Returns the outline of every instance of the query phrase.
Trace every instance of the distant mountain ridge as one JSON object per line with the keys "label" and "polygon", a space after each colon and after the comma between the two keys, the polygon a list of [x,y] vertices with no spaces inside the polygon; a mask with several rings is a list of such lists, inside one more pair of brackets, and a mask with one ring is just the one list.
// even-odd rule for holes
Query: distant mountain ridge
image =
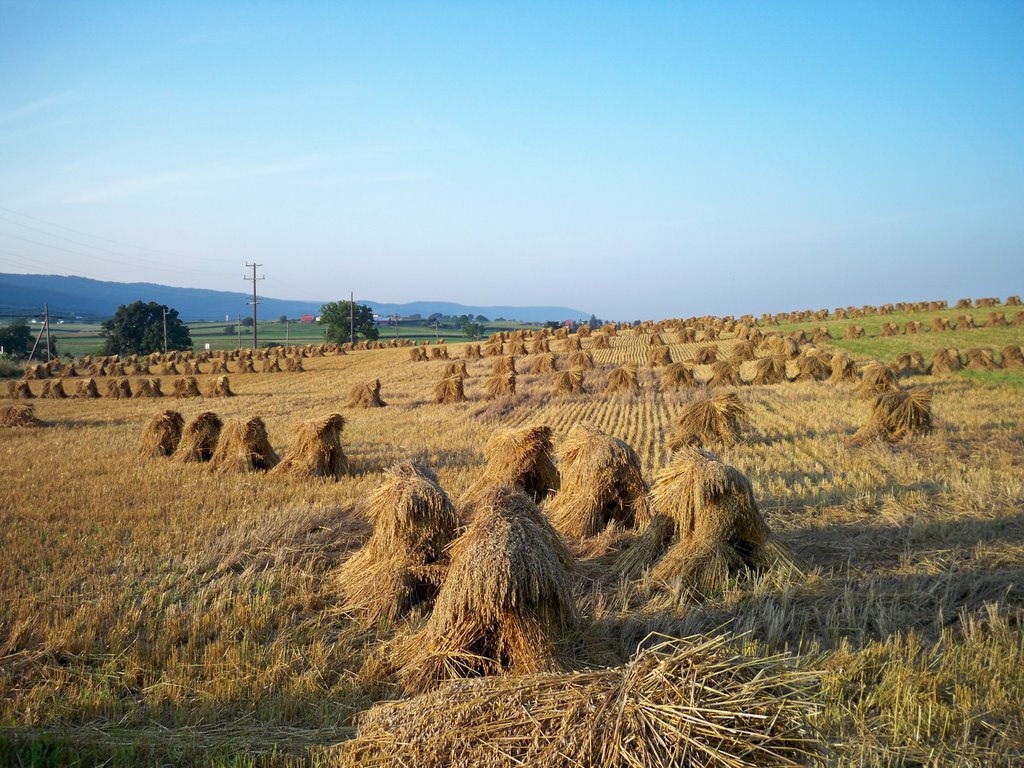
{"label": "distant mountain ridge", "polygon": [[[123,283],[72,276],[8,274],[0,272],[0,315],[38,315],[48,305],[51,316],[80,316],[88,318],[108,318],[114,314],[118,306],[139,300],[156,302],[177,309],[181,318],[188,321],[208,320],[217,321],[252,314],[247,293],[191,288],[182,288],[150,283]],[[357,298],[357,302],[371,306],[380,315],[398,314],[404,316],[419,314],[424,317],[437,312],[447,315],[482,315],[491,320],[498,318],[531,322],[574,320],[589,318],[591,313],[566,307],[548,306],[479,306],[440,301],[420,301],[405,303],[389,303]],[[322,301],[276,299],[260,296],[257,316],[266,319],[276,319],[282,314],[297,318],[304,314],[318,314],[322,304],[342,297],[326,298]]]}

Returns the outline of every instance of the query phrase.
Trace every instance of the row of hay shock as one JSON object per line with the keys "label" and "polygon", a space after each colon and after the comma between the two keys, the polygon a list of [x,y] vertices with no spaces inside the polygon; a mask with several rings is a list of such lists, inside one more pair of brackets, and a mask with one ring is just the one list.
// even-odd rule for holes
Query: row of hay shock
{"label": "row of hay shock", "polygon": [[166,457],[182,463],[207,463],[213,471],[220,473],[268,472],[273,475],[338,478],[347,473],[348,463],[341,446],[340,436],[345,423],[342,415],[334,414],[302,424],[296,432],[295,440],[283,459],[279,458],[269,441],[264,421],[258,417],[231,421],[226,427],[216,414],[208,411],[199,414],[186,424],[180,413],[165,409],[149,419],[143,429],[140,448],[141,455],[151,458]]}
{"label": "row of hay shock", "polygon": [[[108,399],[132,399],[164,397],[160,378],[144,378],[137,380],[134,391],[127,376],[106,381],[104,397]],[[230,397],[234,395],[227,376],[216,376],[207,382],[206,388],[201,392],[195,377],[184,377],[174,382],[172,396],[176,398],[202,397]],[[42,399],[63,399],[69,397],[77,399],[95,399],[101,396],[94,378],[78,379],[74,392],[69,395],[63,385],[63,379],[46,379],[38,396]],[[13,399],[29,399],[35,396],[26,380],[8,382],[7,397]]]}

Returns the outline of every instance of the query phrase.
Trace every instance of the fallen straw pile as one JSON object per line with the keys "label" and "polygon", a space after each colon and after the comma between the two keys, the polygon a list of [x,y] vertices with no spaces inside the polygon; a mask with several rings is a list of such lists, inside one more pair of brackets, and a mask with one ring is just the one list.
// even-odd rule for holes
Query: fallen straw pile
{"label": "fallen straw pile", "polygon": [[511,486],[518,487],[537,503],[541,503],[549,492],[559,489],[559,474],[552,460],[552,429],[547,426],[529,426],[522,428],[510,428],[496,432],[489,440],[484,450],[486,464],[481,474],[461,498],[459,506],[464,515],[468,516],[471,511],[468,507],[475,507],[475,502],[494,488],[501,486]]}
{"label": "fallen straw pile", "polygon": [[756,658],[743,654],[724,637],[669,639],[641,651],[624,666],[570,674],[543,674],[453,681],[411,700],[380,704],[359,716],[357,736],[330,751],[340,765],[370,768],[399,765],[438,768],[455,764],[488,768],[599,766],[719,768],[799,766],[815,763],[820,748],[809,719],[816,708],[817,675],[795,669],[786,655]]}
{"label": "fallen straw pile", "polygon": [[155,414],[148,420],[143,429],[140,448],[140,455],[147,458],[158,458],[171,456],[176,450],[181,440],[184,423],[183,415],[173,410],[164,410]]}
{"label": "fallen straw pile", "polygon": [[181,439],[172,457],[173,460],[185,463],[202,462],[210,461],[217,447],[222,426],[222,421],[215,413],[207,411],[199,414],[186,424],[182,432]]}
{"label": "fallen straw pile", "polygon": [[729,392],[694,401],[682,409],[674,431],[669,442],[669,450],[674,451],[686,446],[732,445],[738,441],[747,416],[746,411],[736,394]]}
{"label": "fallen straw pile", "polygon": [[546,518],[529,498],[512,487],[503,486],[490,490],[477,504],[476,514],[468,529],[451,547],[451,564],[425,628],[402,643],[395,655],[401,685],[408,694],[423,693],[446,679],[504,673],[521,674],[559,669],[559,640],[579,623],[572,586],[573,559]]}
{"label": "fallen straw pile", "polygon": [[0,408],[0,426],[5,427],[23,427],[38,426],[41,422],[35,417],[33,406],[28,404],[19,404],[17,405],[8,405]]}
{"label": "fallen straw pile", "polygon": [[363,384],[357,384],[350,389],[348,401],[345,403],[345,407],[350,408],[355,407],[370,408],[383,407],[387,405],[381,398],[380,394],[381,384],[380,379]]}
{"label": "fallen straw pile", "polygon": [[432,604],[448,565],[447,547],[457,535],[459,521],[455,508],[429,468],[409,462],[394,464],[385,472],[384,481],[370,496],[365,514],[373,524],[373,532],[363,547],[344,564],[339,575],[344,597],[343,610],[355,612],[370,623],[399,619],[417,606]]}
{"label": "fallen straw pile", "polygon": [[340,436],[346,422],[340,414],[333,413],[326,417],[306,422],[300,426],[295,435],[294,442],[280,462],[273,469],[270,474],[277,476],[284,475],[303,478],[320,477],[339,479],[348,471],[348,463],[341,444]]}
{"label": "fallen straw pile", "polygon": [[606,434],[593,424],[584,422],[573,426],[563,444],[559,455],[560,489],[545,511],[555,527],[564,535],[579,538],[596,536],[614,520],[621,528],[642,528],[650,522],[650,514],[647,497],[648,489],[643,477],[640,459],[630,445],[619,439]]}
{"label": "fallen straw pile", "polygon": [[876,397],[872,405],[872,411],[868,420],[851,439],[855,444],[877,439],[894,442],[918,435],[927,434],[932,431],[931,408],[932,391],[927,387],[921,386],[910,389],[884,393]]}
{"label": "fallen straw pile", "polygon": [[235,420],[228,423],[219,439],[215,450],[210,460],[210,468],[219,473],[248,473],[271,470],[280,460],[269,442],[264,422],[258,417],[253,417],[246,420]]}

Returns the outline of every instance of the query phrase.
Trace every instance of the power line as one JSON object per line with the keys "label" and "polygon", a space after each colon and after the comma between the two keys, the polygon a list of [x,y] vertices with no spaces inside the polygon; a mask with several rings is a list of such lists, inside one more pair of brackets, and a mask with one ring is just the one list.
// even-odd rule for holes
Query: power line
{"label": "power line", "polygon": [[[190,258],[177,253],[124,242],[104,237],[28,215],[0,205],[0,210],[47,225],[95,239],[131,248],[148,251],[154,253],[181,258]],[[28,226],[17,222],[13,222],[21,226]]]}

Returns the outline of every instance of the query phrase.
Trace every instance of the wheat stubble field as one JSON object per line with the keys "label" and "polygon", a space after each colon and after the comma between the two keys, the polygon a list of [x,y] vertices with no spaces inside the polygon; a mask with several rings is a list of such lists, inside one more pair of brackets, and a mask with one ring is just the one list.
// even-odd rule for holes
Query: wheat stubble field
{"label": "wheat stubble field", "polygon": [[[556,651],[558,672],[507,670],[505,688],[463,684],[414,696],[389,658],[429,623],[426,604],[404,618],[366,620],[345,603],[345,563],[371,534],[366,506],[394,463],[410,460],[429,467],[455,506],[485,471],[484,445],[502,429],[547,425],[556,460],[573,426],[585,422],[633,447],[648,485],[672,460],[670,437],[685,407],[703,397],[710,364],[695,364],[696,386],[660,387],[665,365],[648,366],[652,335],[665,344],[670,362],[686,361],[714,343],[720,361],[739,343],[729,322],[714,341],[685,340],[677,322],[600,335],[577,338],[596,366],[583,372],[583,393],[555,394],[550,373],[528,374],[536,354],[517,355],[515,393],[484,399],[495,358],[467,359],[463,402],[434,404],[434,389],[451,360],[412,361],[407,347],[302,357],[302,373],[228,373],[235,398],[31,399],[39,426],[0,429],[3,483],[0,530],[0,750],[10,764],[412,765],[469,764],[573,764],[570,754],[589,754],[594,765],[646,765],[625,722],[636,709],[656,725],[643,754],[678,754],[656,740],[701,742],[700,729],[676,737],[680,711],[627,702],[614,719],[616,744],[570,750],[601,722],[610,671],[629,664],[637,680],[677,680],[694,658],[696,706],[745,658],[776,679],[758,689],[757,675],[743,677],[750,698],[724,698],[728,705],[800,721],[778,737],[794,748],[723,756],[691,748],[685,765],[810,764],[873,766],[1018,765],[1024,758],[1024,426],[1024,368],[907,375],[897,385],[931,387],[932,433],[895,442],[852,439],[871,413],[871,400],[856,396],[857,382],[804,381],[715,387],[735,394],[749,418],[737,443],[711,449],[746,477],[784,561],[753,571],[740,568],[708,590],[641,572],[615,577],[616,536],[564,541],[578,562],[567,566],[569,594],[578,618]],[[170,408],[188,420],[209,409],[226,421],[260,416],[274,451],[286,455],[303,423],[341,412],[348,471],[340,480],[212,471],[204,464],[139,457],[142,428],[157,411]],[[877,339],[880,317],[785,320],[758,332],[831,329],[816,348],[892,364],[896,352],[945,348],[1002,347],[1024,341],[1022,324],[930,332],[930,318],[961,311],[906,311],[925,325],[921,332]],[[625,363],[638,364],[636,391],[604,393],[610,370]],[[376,380],[385,408],[344,407],[353,386]],[[713,739],[745,741],[739,730],[771,731],[767,715],[742,726],[717,725]],[[516,730],[559,745],[531,762]],[[558,371],[567,369],[574,337],[549,340]],[[575,724],[541,728],[547,715],[574,707]],[[408,699],[419,711],[376,707],[390,699]],[[842,330],[859,322],[867,333],[846,342]],[[448,344],[451,358],[463,358],[468,345]]]}

